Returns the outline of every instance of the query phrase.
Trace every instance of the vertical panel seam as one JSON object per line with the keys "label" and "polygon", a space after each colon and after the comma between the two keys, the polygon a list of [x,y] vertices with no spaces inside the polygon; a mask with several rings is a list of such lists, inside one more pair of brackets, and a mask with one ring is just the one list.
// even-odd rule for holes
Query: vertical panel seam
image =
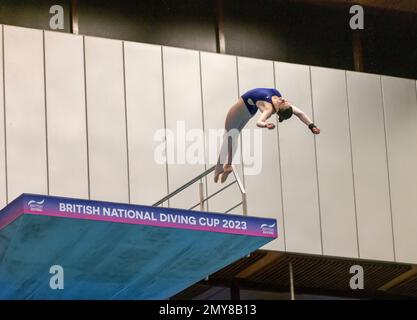
{"label": "vertical panel seam", "polygon": [[2,25],[2,62],[3,68],[2,72],[3,82],[3,108],[4,112],[3,116],[4,126],[4,149],[5,155],[4,153],[5,161],[5,182],[6,204],[8,204],[8,181],[7,148],[7,136],[6,123],[7,125],[6,116],[6,89],[5,84],[6,80],[5,75],[5,42],[4,25]]}
{"label": "vertical panel seam", "polygon": [[[201,51],[198,51],[199,57],[199,63],[200,85],[200,89],[201,105],[202,125],[203,131],[203,135],[204,139],[203,140],[204,156],[207,157],[203,160],[205,161],[204,166],[206,172],[207,169],[207,165],[208,159],[210,159],[209,155],[206,153],[210,153],[209,152],[208,148],[207,150],[206,137],[205,122],[204,111],[203,82],[202,68],[201,57]],[[208,180],[207,176],[204,177],[205,187],[205,197],[208,197],[208,184],[207,180]],[[208,201],[206,202],[207,208],[207,212],[209,208],[209,202]]]}
{"label": "vertical panel seam", "polygon": [[[285,224],[284,209],[284,198],[283,194],[282,175],[281,152],[280,147],[280,143],[279,126],[277,126],[277,135],[278,155],[279,175],[280,180],[280,184],[281,202],[282,217],[283,233],[282,231],[283,237],[284,247],[284,251],[287,251],[286,246]],[[273,72],[274,84],[275,88],[277,88],[276,77],[276,73],[275,62],[273,62]]]}
{"label": "vertical panel seam", "polygon": [[[163,46],[160,47],[161,51],[161,55],[162,77],[161,76],[162,82],[162,87],[163,109],[164,122],[165,140],[165,165],[166,171],[165,169],[166,177],[166,186],[167,194],[169,194],[169,174],[168,169],[169,171],[168,162],[167,138],[166,111],[166,99],[165,94],[166,96],[165,83],[165,79],[164,58],[164,53]],[[167,202],[167,206],[170,207],[170,199],[168,199]]]}
{"label": "vertical panel seam", "polygon": [[128,124],[128,115],[127,106],[126,83],[125,58],[125,41],[122,41],[122,53],[123,75],[123,86],[124,92],[123,90],[124,98],[125,120],[126,150],[127,156],[126,154],[127,162],[127,177],[128,197],[128,202],[130,205],[131,201],[131,196],[130,175],[130,162],[129,145]]}
{"label": "vertical panel seam", "polygon": [[[245,189],[247,188],[246,184],[245,173],[245,166],[243,156],[243,141],[242,134],[239,135],[240,145],[240,158],[242,166],[242,182]],[[237,93],[237,97],[240,98],[240,90],[239,71],[239,65],[238,61],[239,57],[237,56],[235,56],[236,69],[237,81],[237,88],[238,92]],[[248,202],[248,198],[250,197],[247,197],[247,204]]]}
{"label": "vertical panel seam", "polygon": [[89,145],[88,115],[88,108],[87,87],[87,78],[86,57],[86,41],[85,36],[82,36],[83,40],[83,48],[84,80],[84,91],[85,111],[85,115],[86,137],[86,145],[87,167],[87,179],[88,195],[88,199],[91,199],[91,188],[90,167]]}
{"label": "vertical panel seam", "polygon": [[383,119],[384,129],[385,151],[386,155],[386,165],[387,169],[388,187],[389,200],[390,212],[391,223],[392,241],[394,260],[395,261],[397,261],[395,245],[394,228],[394,223],[392,205],[391,181],[390,174],[389,166],[388,143],[388,138],[386,126],[386,118],[385,114],[386,110],[385,105],[385,97],[383,87],[383,79],[381,75],[379,75],[380,80],[380,84],[381,98]]}
{"label": "vertical panel seam", "polygon": [[416,100],[417,103],[417,80],[413,80],[415,85]]}
{"label": "vertical panel seam", "polygon": [[356,229],[357,247],[358,257],[360,258],[361,257],[360,253],[359,234],[358,220],[357,213],[356,187],[354,171],[354,161],[353,150],[351,130],[350,104],[348,85],[347,71],[346,70],[344,71],[345,75],[345,86],[347,101],[348,122],[350,150],[351,158],[351,169],[352,173],[353,191],[354,206],[355,214],[355,225]]}
{"label": "vertical panel seam", "polygon": [[47,194],[50,195],[50,184],[49,163],[49,155],[48,140],[49,142],[48,135],[48,114],[47,109],[48,111],[47,98],[47,92],[46,85],[47,81],[46,77],[46,49],[45,36],[45,32],[43,29],[42,33],[43,53],[43,64],[44,96],[44,107],[45,129],[45,144],[46,150],[45,148],[46,154],[46,168],[47,190]]}
{"label": "vertical panel seam", "polygon": [[[247,193],[247,188],[246,183],[244,166],[243,155],[243,141],[242,134],[239,134],[239,140],[240,146],[239,151],[240,155],[241,166],[242,182],[242,183]],[[238,56],[234,56],[235,60],[236,75],[237,93],[237,99],[241,98],[240,97],[240,86],[239,73],[239,69]],[[249,200],[248,202],[249,197],[246,193],[246,207],[248,207]],[[243,203],[242,205],[242,211],[243,209]],[[239,174],[239,169],[238,172]]]}
{"label": "vertical panel seam", "polygon": [[[318,161],[316,136],[314,134],[313,136],[314,145],[315,161],[316,180],[317,190],[318,209],[319,217],[320,229],[320,233],[321,249],[322,255],[324,254],[323,243],[323,234],[322,221],[321,212],[320,191],[319,181],[318,166]],[[310,89],[310,97],[311,101],[312,117],[315,122],[314,117],[315,113],[314,112],[314,103],[313,90],[312,77],[312,73],[311,66],[309,66]]]}

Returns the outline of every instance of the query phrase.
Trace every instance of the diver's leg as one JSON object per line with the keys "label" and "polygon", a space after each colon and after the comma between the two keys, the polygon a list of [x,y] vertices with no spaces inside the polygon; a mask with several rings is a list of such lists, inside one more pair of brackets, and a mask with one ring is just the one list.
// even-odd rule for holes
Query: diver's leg
{"label": "diver's leg", "polygon": [[246,106],[243,106],[239,111],[240,113],[238,118],[239,122],[232,128],[228,129],[227,139],[228,145],[227,152],[228,150],[227,161],[223,167],[223,172],[221,176],[221,183],[225,182],[228,176],[232,171],[232,165],[233,159],[237,149],[239,141],[239,136],[241,131],[253,115],[247,110]]}
{"label": "diver's leg", "polygon": [[239,135],[239,127],[246,116],[242,110],[247,109],[241,97],[229,110],[226,117],[225,122],[225,131],[223,136],[223,140],[219,155],[214,174],[214,181],[217,182],[220,174],[224,172],[224,165],[231,162],[234,154],[233,150],[234,142],[234,136]]}

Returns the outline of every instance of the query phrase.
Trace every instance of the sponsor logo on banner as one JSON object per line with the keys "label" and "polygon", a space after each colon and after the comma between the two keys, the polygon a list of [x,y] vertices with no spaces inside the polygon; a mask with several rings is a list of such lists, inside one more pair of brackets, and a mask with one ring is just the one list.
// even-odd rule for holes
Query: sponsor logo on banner
{"label": "sponsor logo on banner", "polygon": [[43,212],[43,207],[45,200],[38,201],[32,200],[31,199],[28,203],[28,205],[31,211]]}
{"label": "sponsor logo on banner", "polygon": [[275,230],[274,228],[276,224],[277,223],[274,223],[270,225],[266,224],[262,224],[260,227],[260,230],[261,228],[263,234],[272,234],[270,235],[274,234]]}

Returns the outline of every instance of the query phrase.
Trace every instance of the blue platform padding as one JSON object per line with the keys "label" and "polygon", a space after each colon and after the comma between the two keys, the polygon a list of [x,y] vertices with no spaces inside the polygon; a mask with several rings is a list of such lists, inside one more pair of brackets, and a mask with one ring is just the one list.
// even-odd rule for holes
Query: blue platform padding
{"label": "blue platform padding", "polygon": [[[0,211],[0,299],[166,299],[239,259],[254,251],[277,237],[277,224],[275,219],[262,218],[157,207],[134,205],[27,194],[22,195]],[[56,280],[57,273],[51,266],[60,266],[62,289],[50,286],[51,278]]]}

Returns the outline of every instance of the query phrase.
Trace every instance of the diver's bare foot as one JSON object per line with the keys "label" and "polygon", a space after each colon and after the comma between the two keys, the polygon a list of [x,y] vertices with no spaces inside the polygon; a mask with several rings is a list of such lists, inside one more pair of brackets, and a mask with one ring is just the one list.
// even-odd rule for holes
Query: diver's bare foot
{"label": "diver's bare foot", "polygon": [[231,165],[224,165],[223,170],[223,172],[221,176],[221,183],[224,183],[226,180],[228,176],[233,170]]}
{"label": "diver's bare foot", "polygon": [[217,165],[214,172],[214,182],[217,183],[219,179],[220,174],[222,174],[224,172],[223,167],[222,165]]}

